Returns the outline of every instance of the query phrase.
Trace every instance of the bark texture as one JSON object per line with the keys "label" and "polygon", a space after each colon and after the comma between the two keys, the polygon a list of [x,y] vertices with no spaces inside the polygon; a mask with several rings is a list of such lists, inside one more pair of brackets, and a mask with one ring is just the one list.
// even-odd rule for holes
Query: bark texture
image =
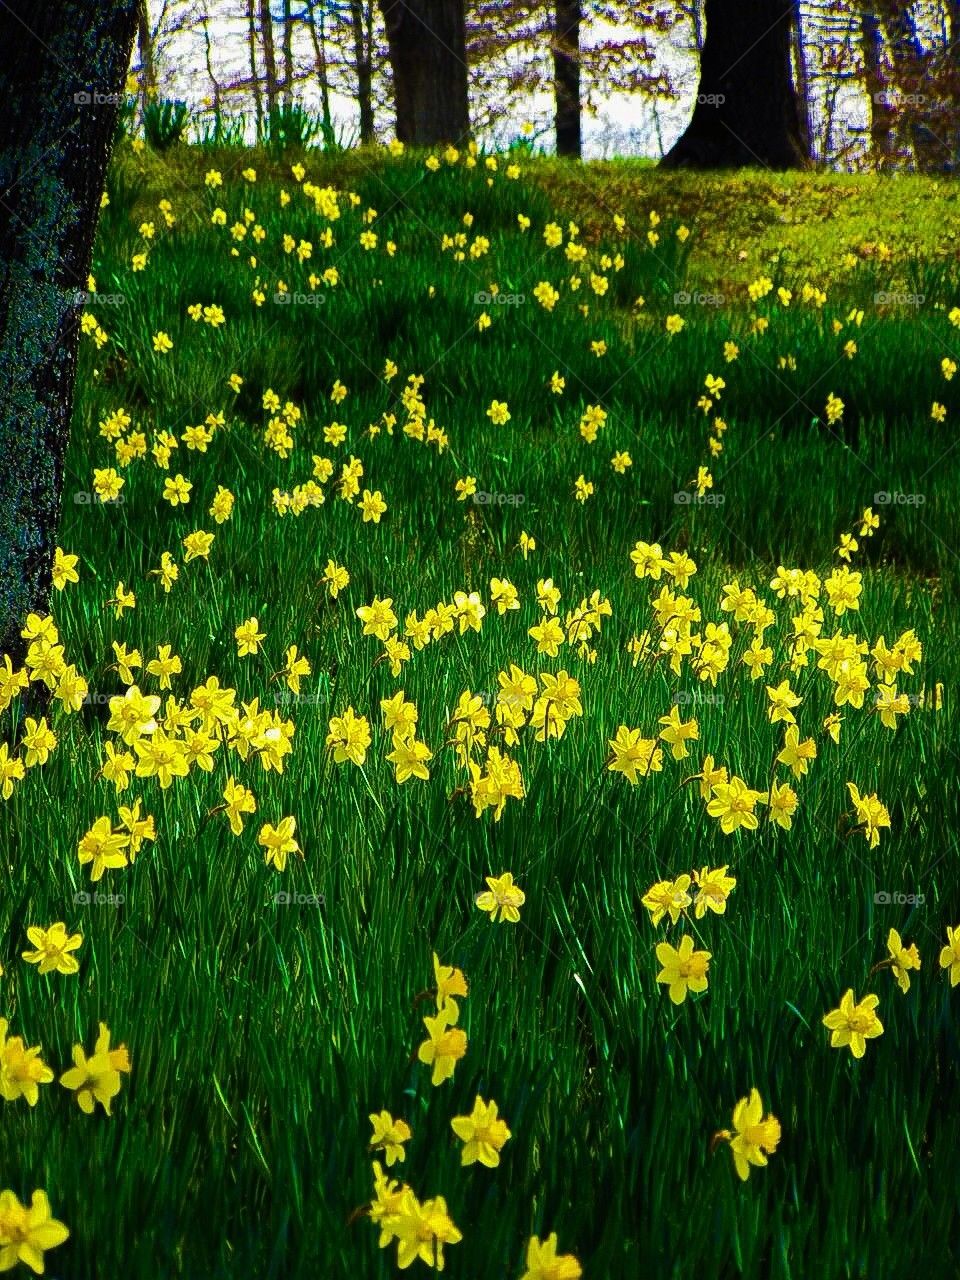
{"label": "bark texture", "polygon": [[580,159],[582,146],[581,125],[580,47],[581,0],[555,0],[555,23],[553,49],[555,100],[555,128],[557,155]]}
{"label": "bark texture", "polygon": [[114,0],[92,7],[81,0],[6,0],[0,7],[0,99],[5,105],[0,117],[0,536],[0,650],[17,659],[23,650],[19,632],[27,612],[47,610],[53,552],[60,520],[65,458],[72,409],[81,312],[106,169],[137,25],[138,0]]}
{"label": "bark texture", "polygon": [[441,143],[461,143],[469,133],[468,87],[465,41],[465,13],[463,0],[381,0],[387,33],[394,92],[397,137],[402,142],[417,146],[431,146]]}

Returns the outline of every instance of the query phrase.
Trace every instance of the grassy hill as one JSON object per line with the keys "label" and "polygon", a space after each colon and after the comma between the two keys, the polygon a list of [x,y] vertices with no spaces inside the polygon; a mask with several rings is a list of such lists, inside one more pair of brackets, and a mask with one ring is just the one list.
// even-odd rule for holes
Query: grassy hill
{"label": "grassy hill", "polygon": [[[52,620],[32,622],[34,684],[49,670],[51,750],[7,677],[2,739],[24,766],[0,812],[7,885],[0,909],[2,1015],[56,1073],[33,1107],[12,1085],[4,1110],[6,1183],[24,1200],[41,1186],[72,1237],[47,1259],[53,1274],[84,1280],[123,1268],[138,1277],[392,1276],[414,1211],[384,1191],[372,1225],[371,1115],[386,1110],[413,1130],[389,1176],[407,1182],[443,1229],[447,1274],[481,1280],[524,1276],[529,1238],[554,1232],[588,1277],[897,1277],[918,1266],[932,1279],[956,1275],[957,994],[939,957],[960,917],[956,731],[960,319],[951,186],[920,179],[662,175],[634,162],[573,167],[530,156],[289,155],[185,148],[159,155],[123,144],[110,173],[86,315],[60,543],[68,557]],[[111,1114],[86,1115],[58,1081],[79,1041],[90,1054],[101,1021],[132,1058]],[[767,1164],[738,1179],[729,1148],[735,1105],[755,1087],[782,1131]],[[455,1026],[467,1040],[450,1079],[435,1085],[417,1049],[446,1031],[433,956],[466,975]],[[451,1119],[470,1115],[476,1098],[495,1100],[510,1132],[496,1168],[463,1164]],[[822,1023],[846,993],[878,995],[881,1028],[859,1060]],[[23,959],[27,929],[61,922],[81,936],[78,973],[41,972]],[[660,982],[684,936],[710,957],[705,990]],[[493,920],[478,898],[509,871],[524,894],[517,921]],[[95,880],[99,832],[118,833],[116,864]],[[134,800],[156,837],[129,844]]]}

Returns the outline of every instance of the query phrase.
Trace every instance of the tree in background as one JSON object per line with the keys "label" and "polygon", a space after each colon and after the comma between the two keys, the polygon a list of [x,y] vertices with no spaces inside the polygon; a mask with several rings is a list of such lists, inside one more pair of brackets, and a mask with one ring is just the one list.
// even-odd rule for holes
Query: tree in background
{"label": "tree in background", "polygon": [[[153,0],[152,49],[145,43],[134,68],[142,91],[155,80],[169,86],[174,75],[180,84],[167,92],[188,96],[198,82],[210,85],[209,98],[228,114],[252,117],[257,139],[267,135],[271,104],[309,101],[320,110],[320,134],[327,145],[351,134],[334,117],[336,98],[352,98],[356,104],[357,140],[367,143],[395,112],[390,51],[384,11],[412,13],[414,29],[421,6],[423,19],[439,0],[294,0],[211,0],[200,9],[192,0]],[[554,114],[561,149],[575,155],[580,121],[613,92],[639,93],[648,101],[676,97],[676,90],[658,64],[657,40],[688,23],[698,8],[694,0],[507,0],[464,0],[469,115],[475,130],[502,130],[522,109],[522,97],[536,93],[552,96],[560,107]],[[427,70],[425,46],[414,42],[413,71]]]}
{"label": "tree in background", "polygon": [[279,86],[277,68],[272,14],[269,0],[259,0],[259,33],[261,38],[265,85],[266,113],[268,118],[274,117],[279,99]]}
{"label": "tree in background", "polygon": [[282,46],[283,68],[283,103],[286,108],[291,108],[294,103],[294,77],[293,38],[294,27],[291,0],[282,0]]}
{"label": "tree in background", "polygon": [[464,0],[380,0],[386,28],[392,74],[397,136],[400,141],[414,145],[429,146],[439,143],[464,141],[470,130]]}
{"label": "tree in background", "polygon": [[580,158],[582,144],[581,113],[580,53],[581,0],[555,0],[552,49],[555,102],[555,130],[557,155]]}
{"label": "tree in background", "polygon": [[258,32],[256,14],[256,0],[247,0],[247,42],[250,65],[250,79],[251,89],[254,101],[256,121],[256,137],[261,139],[263,132],[264,110],[260,76],[258,66]]}
{"label": "tree in background", "polygon": [[894,159],[896,152],[896,115],[892,82],[884,59],[884,33],[880,18],[874,11],[864,8],[860,15],[860,32],[864,82],[868,103],[871,153],[876,167],[885,168]]}
{"label": "tree in background", "polygon": [[[665,106],[687,92],[701,60],[719,76],[715,45],[731,48],[725,65],[737,64],[722,110],[704,83],[678,158],[723,153],[723,164],[769,162],[768,149],[796,164],[797,138],[817,160],[845,168],[896,167],[955,169],[960,148],[960,0],[721,0],[463,0],[470,119],[475,133],[503,139],[516,132],[525,112],[538,118],[538,136],[546,131],[539,94],[554,99],[554,132],[560,153],[576,154],[576,131],[611,94],[632,94],[660,137]],[[258,120],[257,137],[266,136],[270,97],[319,109],[324,143],[371,139],[395,117],[389,45],[380,0],[206,0],[154,0],[144,1],[138,26],[138,75],[144,96],[155,81],[161,94],[176,72],[181,97],[205,78],[225,113]],[[396,11],[422,12],[443,0],[396,0]],[[336,113],[344,97],[355,102],[354,130]],[[707,13],[713,15],[713,38],[707,51]],[[523,101],[538,94],[536,113]],[[736,150],[730,129],[747,145]]]}
{"label": "tree in background", "polygon": [[705,38],[701,53],[698,92],[690,124],[661,162],[665,168],[685,167],[711,169],[759,165],[778,170],[801,166],[808,161],[809,144],[792,75],[792,36],[795,17],[794,0],[705,0]]}
{"label": "tree in background", "polygon": [[326,6],[316,0],[307,0],[305,16],[313,48],[315,63],[315,72],[319,89],[321,109],[321,130],[325,145],[330,145],[334,137],[334,129],[332,116],[329,59],[329,49],[326,25]]}
{"label": "tree in background", "polygon": [[56,532],[60,522],[65,456],[73,401],[82,292],[86,290],[97,216],[138,19],[138,0],[102,0],[94,14],[84,0],[5,0],[0,7],[0,95],[5,106],[0,118],[0,452],[4,465],[4,492],[0,510],[0,652],[9,652],[17,663],[23,647],[19,632],[28,611],[46,612]]}
{"label": "tree in background", "polygon": [[836,166],[885,169],[912,168],[924,171],[956,171],[960,153],[960,0],[931,0],[923,5],[897,0],[797,0],[804,16],[803,65],[815,99],[816,155]]}
{"label": "tree in background", "polygon": [[374,70],[374,9],[373,0],[350,0],[349,12],[353,54],[353,68],[356,84],[356,93],[359,115],[359,136],[361,144],[374,142],[373,74]]}
{"label": "tree in background", "polygon": [[[617,0],[470,0],[467,10],[467,42],[474,120],[478,128],[494,129],[506,119],[516,117],[518,99],[538,92],[554,95],[554,127],[558,153],[579,156],[583,116],[598,101],[618,92],[674,98],[676,90],[663,70],[657,68],[656,35],[666,36],[686,19],[673,0],[639,4]],[[593,35],[589,43],[580,38],[587,27]]]}
{"label": "tree in background", "polygon": [[157,95],[157,79],[154,52],[154,39],[149,15],[148,0],[139,0],[137,7],[137,51],[140,67],[140,85],[143,107],[145,108],[149,100]]}
{"label": "tree in background", "polygon": [[660,56],[661,47],[672,47],[677,36],[690,26],[689,6],[677,0],[645,0],[641,3],[632,3],[628,0],[585,0],[584,14],[591,27],[608,33],[585,44],[581,50],[581,74],[585,107],[590,109],[612,93],[635,95],[638,100],[654,104],[677,100],[679,94],[667,64]]}
{"label": "tree in background", "polygon": [[889,72],[884,90],[883,108],[893,112],[893,125],[899,150],[911,158],[915,167],[923,171],[954,170],[960,158],[960,48],[960,6],[953,0],[939,6],[939,29],[928,12],[926,26],[921,26],[920,15],[914,6],[901,0],[879,0],[871,9],[873,21],[884,32],[889,60]]}

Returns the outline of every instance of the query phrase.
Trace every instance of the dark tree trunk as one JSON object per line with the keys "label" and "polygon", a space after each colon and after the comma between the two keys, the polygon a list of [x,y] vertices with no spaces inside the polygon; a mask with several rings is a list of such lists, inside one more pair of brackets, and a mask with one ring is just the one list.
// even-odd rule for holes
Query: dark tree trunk
{"label": "dark tree trunk", "polygon": [[283,0],[283,38],[282,43],[283,65],[283,100],[286,107],[293,107],[293,87],[294,74],[293,51],[293,18],[291,10],[291,0]]}
{"label": "dark tree trunk", "polygon": [[247,0],[248,40],[252,90],[254,98],[256,121],[256,137],[258,142],[262,140],[263,134],[263,106],[262,91],[257,61],[257,42],[256,0]]}
{"label": "dark tree trunk", "polygon": [[357,98],[359,109],[360,143],[368,143],[374,141],[374,118],[372,100],[372,75],[371,46],[366,37],[363,0],[350,0],[350,17],[353,39],[357,89]]}
{"label": "dark tree trunk", "polygon": [[319,24],[314,11],[315,0],[308,0],[306,14],[315,54],[315,64],[320,89],[321,105],[322,134],[325,147],[332,148],[335,142],[335,137],[332,119],[329,78],[326,48],[326,34],[324,8],[321,2]]}
{"label": "dark tree trunk", "polygon": [[802,132],[802,143],[805,156],[812,158],[814,154],[815,120],[813,93],[803,22],[803,0],[794,0],[794,18],[792,26],[792,37],[794,72],[794,83],[796,87],[797,106]]}
{"label": "dark tree trunk", "polygon": [[880,168],[886,167],[895,158],[896,150],[894,97],[883,58],[883,36],[880,22],[875,13],[865,9],[861,13],[861,45],[864,67],[864,81],[870,108],[870,125],[871,149],[874,162]]}
{"label": "dark tree trunk", "polygon": [[380,0],[385,20],[393,78],[397,138],[412,145],[429,146],[444,142],[459,143],[469,134],[468,84],[466,59],[464,0]]}
{"label": "dark tree trunk", "polygon": [[209,29],[209,22],[205,12],[202,19],[202,28],[204,40],[206,70],[213,90],[213,107],[214,115],[218,128],[222,117],[222,88],[213,68],[212,45]]}
{"label": "dark tree trunk", "polygon": [[0,119],[0,457],[3,461],[0,489],[0,649],[17,659],[22,651],[19,630],[28,611],[47,612],[53,551],[60,521],[65,456],[73,402],[81,306],[76,294],[86,290],[95,231],[107,164],[137,26],[137,0],[105,0],[93,11],[85,0],[5,0],[0,7],[0,101],[4,102]]}
{"label": "dark tree trunk", "polygon": [[581,0],[555,0],[555,22],[552,52],[553,58],[555,97],[555,128],[557,155],[581,158],[580,47]]}
{"label": "dark tree trunk", "polygon": [[140,67],[142,99],[144,108],[150,99],[156,95],[157,84],[152,35],[148,9],[148,0],[139,0],[137,7],[137,42]]}
{"label": "dark tree trunk", "polygon": [[267,112],[268,116],[274,112],[278,104],[278,80],[272,14],[269,0],[259,0],[260,30],[263,46]]}
{"label": "dark tree trunk", "polygon": [[365,38],[365,44],[369,81],[368,86],[369,116],[372,140],[374,137],[374,70],[376,65],[377,35],[375,28],[377,13],[377,5],[376,0],[362,0]]}
{"label": "dark tree trunk", "polygon": [[791,73],[792,0],[705,0],[706,35],[702,51],[697,101],[689,126],[660,163],[667,168],[687,167],[704,169],[737,168],[758,165],[780,170],[803,166],[808,160],[805,135]]}
{"label": "dark tree trunk", "polygon": [[947,132],[951,153],[949,164],[950,171],[956,174],[960,165],[960,0],[948,0],[948,19],[947,30],[944,34],[944,57],[948,74],[947,89],[947,113],[948,117]]}

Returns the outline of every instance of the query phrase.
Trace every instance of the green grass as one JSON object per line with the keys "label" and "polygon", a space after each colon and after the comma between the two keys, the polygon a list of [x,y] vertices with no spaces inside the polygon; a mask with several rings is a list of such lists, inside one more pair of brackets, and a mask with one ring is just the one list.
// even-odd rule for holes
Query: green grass
{"label": "green grass", "polygon": [[[836,272],[837,257],[871,236],[874,180],[665,177],[638,167],[523,161],[519,180],[458,164],[430,174],[419,158],[305,156],[309,180],[360,196],[329,225],[267,155],[180,148],[162,158],[120,151],[93,264],[98,291],[126,301],[90,308],[110,338],[100,351],[84,337],[60,544],[80,557],[80,578],[53,601],[63,645],[94,695],[77,716],[51,711],[60,745],[2,807],[1,1012],[58,1073],[103,1020],[134,1061],[111,1116],[85,1116],[57,1083],[42,1088],[38,1106],[4,1102],[4,1183],[24,1199],[41,1186],[73,1236],[47,1259],[52,1276],[389,1277],[397,1259],[357,1210],[371,1199],[368,1113],[386,1108],[414,1129],[399,1176],[422,1198],[443,1194],[464,1241],[446,1249],[448,1275],[483,1280],[522,1276],[527,1238],[555,1231],[591,1277],[899,1277],[919,1267],[933,1280],[957,1274],[958,1002],[937,957],[960,913],[955,699],[960,385],[939,370],[960,344],[947,314],[960,298],[924,212],[954,198],[935,183],[882,187],[899,219],[893,261]],[[114,639],[152,658],[162,642],[183,658],[173,690],[183,700],[209,676],[295,721],[293,752],[279,776],[221,746],[211,775],[195,769],[168,790],[140,777],[120,796],[100,777],[109,699],[124,689],[111,665]],[[944,710],[915,705],[893,734],[870,709],[846,709],[838,747],[821,732],[833,690],[816,663],[792,675],[784,651],[795,607],[768,588],[778,564],[831,572],[838,540],[871,505],[882,523],[853,559],[864,575],[861,611],[835,618],[823,597],[824,633],[853,632],[871,646],[915,628],[924,660],[899,686],[911,695],[944,682]],[[628,555],[638,538],[692,555],[699,568],[686,592],[717,623],[723,586],[736,577],[776,609],[773,666],[753,684],[740,660],[751,630],[733,621],[731,662],[714,687],[661,661],[632,664],[626,643],[652,625],[650,602],[664,585],[636,578]],[[477,820],[449,742],[448,718],[464,689],[491,697],[510,662],[536,674],[567,668],[582,686],[583,715],[544,745],[525,727],[516,748],[527,796]],[[795,715],[819,753],[798,791],[794,826],[723,835],[690,778],[706,753],[764,791],[783,732],[767,720],[765,686],[789,678],[803,700]],[[96,424],[121,405],[148,437],[226,415],[205,455],[179,447],[169,466],[195,484],[188,508],[170,508],[150,454],[125,468],[122,504],[75,503],[115,455]],[[399,618],[475,590],[489,609],[481,630],[432,642],[394,677],[353,611],[388,595]],[[467,973],[467,1055],[441,1088],[417,1059],[434,952]],[[690,755],[633,786],[603,766],[620,724],[654,735],[676,695],[701,734]],[[611,602],[591,664],[568,644],[555,659],[535,653],[536,581],[549,576],[562,591],[561,616],[596,589]],[[738,881],[725,915],[653,927],[640,899],[655,880],[727,864]],[[93,821],[135,797],[156,817],[157,841],[92,887],[76,846]],[[754,1085],[783,1125],[780,1147],[743,1185],[711,1138]],[[721,245],[746,233],[762,187],[798,213],[849,189],[835,221],[792,227],[804,252],[768,263],[778,231],[766,225],[743,267]],[[430,781],[395,785],[379,704],[401,687],[419,709],[418,737],[433,750]],[[449,1119],[470,1111],[476,1094],[495,1099],[512,1132],[498,1169],[462,1168]],[[848,987],[878,993],[884,1030],[860,1063],[832,1048],[821,1020]],[[656,981],[655,944],[687,931],[712,953],[708,990],[675,1008]],[[20,959],[29,926],[58,920],[83,933],[79,976],[41,975]],[[352,704],[374,733],[364,769],[334,763],[324,745],[330,718]],[[527,894],[519,925],[493,924],[473,903],[486,877],[509,869]],[[389,506],[378,526],[336,495],[335,479],[352,453]],[[314,453],[336,461],[323,506],[278,517],[270,498],[310,479]],[[577,218],[590,252],[579,294],[564,284],[575,268],[542,241],[543,224]],[[399,392],[413,373],[448,449],[405,437]],[[264,865],[257,831],[292,814],[304,855],[280,874]],[[302,408],[289,460],[264,446],[266,389]],[[923,966],[904,997],[881,962],[889,927],[919,945]],[[854,827],[847,781],[885,802],[892,822],[874,851]],[[258,809],[237,839],[216,807],[230,772],[255,791]],[[825,307],[745,297],[760,271],[797,292],[806,278],[828,289]],[[441,244],[469,211],[490,252],[458,264]],[[313,665],[297,699],[274,677],[293,643]],[[263,656],[238,658],[233,628],[254,614],[267,634]],[[229,228],[248,206],[267,234],[232,257]],[[469,473],[483,492],[523,495],[523,503],[458,503],[454,483]],[[923,306],[875,306],[874,294],[922,277]],[[476,296],[494,282],[524,303],[487,306],[494,324],[478,334]],[[198,527],[216,533],[209,561],[183,562],[181,538]],[[500,618],[489,600],[492,576],[514,582],[522,607]],[[723,504],[677,503],[705,464]],[[332,602],[319,578],[329,557],[349,568],[351,585]],[[602,252],[624,255],[602,299],[588,285]],[[120,580],[137,592],[137,608],[118,621],[105,605]],[[145,216],[158,226],[144,272],[129,268]],[[233,519],[217,526],[206,513],[219,484],[235,493]],[[221,304],[228,322],[217,331],[186,316],[192,302]],[[166,549],[181,566],[169,596],[150,575]],[[609,414],[593,446],[576,429],[589,403]],[[708,416],[697,405],[708,373],[728,384]],[[677,304],[676,292],[724,292],[723,307]],[[727,421],[723,454],[711,461],[706,444],[717,412]],[[278,278],[322,303],[273,303]],[[375,251],[358,247],[365,208],[377,209]],[[283,234],[314,243],[310,262],[283,253]],[[322,427],[336,419],[350,429],[340,449],[323,444]],[[16,750],[25,709],[13,705],[2,736]],[[532,297],[543,279],[563,295],[549,314]],[[323,897],[322,905],[276,905],[279,890]],[[493,398],[509,403],[511,422],[496,428],[485,413]],[[340,284],[311,288],[306,277],[336,263]],[[881,891],[924,896],[914,907],[874,901]],[[841,423],[823,423],[829,391],[845,402]],[[120,906],[75,900],[93,889],[124,896]],[[634,465],[621,477],[609,465],[614,450],[629,450]],[[878,503],[878,491],[922,495],[923,503]],[[597,487],[582,506],[572,496],[579,473]],[[662,213],[658,246],[647,243],[650,207]],[[398,416],[394,432],[366,433],[387,411]],[[158,199],[170,199],[178,222],[166,231]],[[208,167],[223,169],[223,189],[203,188]],[[523,529],[538,542],[526,561],[516,545]],[[175,342],[168,356],[152,352],[159,329]],[[674,339],[663,326],[672,312],[688,322]],[[554,369],[567,378],[562,397],[546,388]],[[342,405],[328,399],[337,377],[350,389]],[[945,424],[929,420],[934,398],[948,406]],[[228,228],[208,224],[219,203]]]}

